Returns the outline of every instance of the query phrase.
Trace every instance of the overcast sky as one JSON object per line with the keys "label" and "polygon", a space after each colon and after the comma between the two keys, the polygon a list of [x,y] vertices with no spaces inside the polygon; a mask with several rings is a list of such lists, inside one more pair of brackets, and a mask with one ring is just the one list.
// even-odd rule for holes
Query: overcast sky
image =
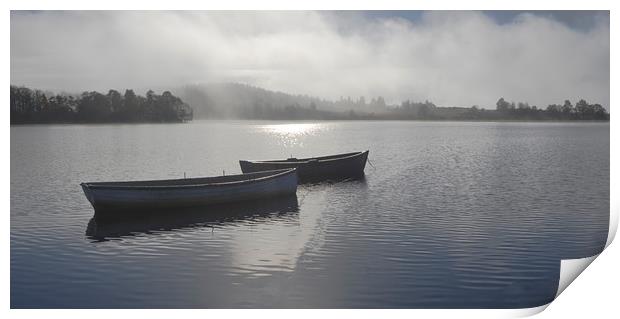
{"label": "overcast sky", "polygon": [[342,96],[383,96],[389,102],[399,102],[405,99],[430,100],[441,106],[472,106],[493,107],[499,97],[541,106],[581,98],[600,103],[609,109],[610,49],[609,12],[530,12],[514,11],[492,12],[447,12],[443,11],[309,12],[132,12],[112,11],[26,12],[12,11],[11,16],[11,83],[45,90],[74,92],[134,88],[141,92],[148,88],[171,89],[187,84],[230,81],[247,83],[269,89],[336,99]]}

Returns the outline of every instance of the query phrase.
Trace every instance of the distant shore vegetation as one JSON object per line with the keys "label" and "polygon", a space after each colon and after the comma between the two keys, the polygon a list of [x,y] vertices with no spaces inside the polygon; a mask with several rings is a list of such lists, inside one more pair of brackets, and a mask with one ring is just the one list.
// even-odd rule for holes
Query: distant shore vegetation
{"label": "distant shore vegetation", "polygon": [[89,92],[84,92],[80,95],[58,94],[46,93],[40,90],[36,90],[10,85],[10,114],[11,124],[58,123],[127,123],[150,122],[180,122],[192,119],[193,111],[190,106],[168,91],[164,91],[160,96],[149,89],[145,96],[136,95],[133,90],[128,89],[122,94],[115,90],[110,90],[105,94],[93,91]]}
{"label": "distant shore vegetation", "polygon": [[587,120],[594,121],[609,121],[610,116],[604,107],[599,104],[591,104],[583,99],[579,100],[574,107],[569,100],[565,100],[562,105],[556,104],[551,104],[544,108],[540,108],[535,105],[530,105],[526,102],[508,102],[504,98],[500,98],[496,104],[496,109],[492,110],[488,110],[475,105],[468,108],[462,107],[437,107],[431,102],[416,103],[407,101],[403,103],[393,111],[405,119],[434,120],[470,120],[474,121],[478,120],[487,121],[581,121]]}
{"label": "distant shore vegetation", "polygon": [[569,100],[563,103],[540,107],[523,102],[509,102],[500,97],[496,104],[486,109],[477,105],[465,107],[440,107],[429,101],[418,102],[409,100],[396,104],[388,104],[382,96],[368,98],[362,97],[357,98],[345,97],[335,100],[330,100],[304,95],[295,95],[261,88],[239,83],[215,83],[204,85],[192,85],[179,88],[176,92],[194,108],[196,118],[209,119],[248,119],[271,120],[423,120],[488,121],[564,121],[587,120],[609,121],[609,113],[599,104],[591,104],[582,99],[574,105]]}
{"label": "distant shore vegetation", "polygon": [[469,107],[440,107],[429,101],[417,102],[407,100],[397,105],[388,105],[382,97],[352,99],[348,97],[333,101],[302,95],[293,95],[236,83],[228,83],[205,87],[191,86],[178,89],[178,97],[167,91],[159,95],[150,90],[143,96],[136,95],[133,90],[126,90],[124,94],[110,89],[107,94],[92,91],[77,95],[48,93],[23,87],[11,86],[11,124],[48,123],[121,123],[144,122],[183,122],[194,118],[209,119],[288,120],[415,120],[498,121],[609,121],[610,115],[601,104],[591,104],[582,98],[573,105],[571,101],[540,107],[524,102],[510,102],[500,97],[493,109],[486,109],[476,105]]}

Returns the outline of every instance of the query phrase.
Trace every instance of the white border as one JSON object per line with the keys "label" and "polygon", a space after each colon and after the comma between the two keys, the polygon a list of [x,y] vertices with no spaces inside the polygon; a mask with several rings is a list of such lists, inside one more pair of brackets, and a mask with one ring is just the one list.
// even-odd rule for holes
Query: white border
{"label": "white border", "polygon": [[[96,1],[61,0],[52,1],[40,0],[3,1],[7,7],[2,16],[4,29],[2,43],[10,43],[10,9],[28,10],[41,9],[152,9],[158,10],[177,9],[247,9],[278,9],[282,10],[325,9],[369,9],[464,10],[493,9],[564,10],[570,9],[611,10],[611,86],[617,82],[618,66],[615,60],[617,50],[618,24],[615,20],[617,16],[618,1],[592,0],[586,1],[566,0],[561,2],[526,0],[511,2],[488,0],[450,1],[362,0],[351,3],[333,0],[319,0],[301,3],[297,1],[275,0],[252,1],[248,0],[230,0],[218,3],[209,3],[205,1],[166,0],[138,1],[132,2],[120,0]],[[337,317],[375,318],[380,315],[392,318],[410,318],[413,314],[428,317],[452,317],[491,318],[529,315],[544,310],[546,306],[518,311],[502,310],[298,310],[253,310],[110,310],[100,311],[84,310],[10,310],[10,264],[9,260],[10,236],[9,222],[4,222],[5,233],[1,247],[4,259],[2,275],[4,308],[11,317],[88,318],[106,318],[113,315],[136,316],[155,318],[167,318],[178,315],[193,317],[205,316],[218,317],[254,317],[287,318],[291,317],[312,318],[319,316]],[[616,313],[618,285],[617,267],[620,254],[616,244],[606,249],[597,260],[572,285],[540,316],[549,318],[578,317]],[[617,121],[612,115],[611,126],[611,213],[612,219],[610,241],[617,230],[618,210],[618,172],[614,163],[618,163],[618,139]],[[10,127],[7,106],[2,129],[2,149],[6,152],[3,158],[3,185],[5,218],[10,219],[10,203],[7,197],[10,192]],[[10,50],[4,49],[4,60],[5,88],[10,85]],[[611,89],[610,105],[616,105],[616,96]],[[8,101],[8,90],[2,90],[3,101]]]}

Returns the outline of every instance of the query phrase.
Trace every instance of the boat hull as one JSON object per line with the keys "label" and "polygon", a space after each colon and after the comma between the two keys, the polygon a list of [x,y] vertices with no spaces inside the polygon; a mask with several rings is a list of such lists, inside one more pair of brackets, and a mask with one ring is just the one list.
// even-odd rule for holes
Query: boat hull
{"label": "boat hull", "polygon": [[300,183],[317,182],[328,180],[337,180],[345,178],[360,178],[364,176],[364,171],[368,156],[369,151],[364,152],[344,154],[341,157],[337,155],[297,160],[267,161],[249,161],[241,160],[239,161],[241,169],[244,173],[250,173],[271,170],[296,168]]}
{"label": "boat hull", "polygon": [[117,186],[106,182],[104,186],[96,183],[81,183],[84,193],[96,212],[122,211],[164,210],[172,208],[182,208],[250,201],[295,194],[298,182],[296,173],[293,169],[269,178],[251,179],[244,181],[225,183],[193,185],[186,182],[181,185],[174,185],[174,181],[170,181],[171,185],[144,186],[126,185]]}

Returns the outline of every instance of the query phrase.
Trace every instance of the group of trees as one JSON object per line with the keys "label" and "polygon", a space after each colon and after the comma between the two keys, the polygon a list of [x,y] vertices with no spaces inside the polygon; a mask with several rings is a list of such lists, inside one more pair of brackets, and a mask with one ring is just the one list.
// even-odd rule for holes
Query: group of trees
{"label": "group of trees", "polygon": [[508,102],[504,98],[500,98],[496,104],[496,110],[487,110],[476,105],[469,108],[461,107],[438,107],[433,103],[429,101],[421,102],[414,102],[407,100],[392,109],[386,114],[379,114],[377,118],[386,119],[433,120],[544,120],[609,120],[609,114],[604,107],[599,104],[590,104],[586,101],[582,99],[573,107],[570,101],[566,100],[564,105],[550,105],[545,109],[541,109],[534,105],[530,106],[528,102]]}
{"label": "group of trees", "polygon": [[24,87],[10,86],[10,115],[12,124],[31,123],[93,123],[116,122],[177,122],[191,120],[193,115],[192,108],[177,97],[167,91],[159,95],[150,90],[143,96],[136,95],[133,90],[126,90],[124,94],[110,89],[106,95],[95,91],[85,92],[78,96],[63,94],[52,94]]}
{"label": "group of trees", "polygon": [[407,100],[401,103],[400,107],[397,107],[394,111],[394,113],[407,117],[422,118],[426,118],[433,115],[437,110],[437,106],[433,103],[427,100],[424,102],[415,102]]}
{"label": "group of trees", "polygon": [[371,112],[383,112],[387,110],[387,105],[383,97],[380,96],[371,98],[368,102],[365,97],[361,95],[358,99],[353,99],[349,96],[345,98],[341,96],[339,100],[329,103],[323,103],[322,107],[327,107],[334,110],[344,111]]}
{"label": "group of trees", "polygon": [[564,105],[554,104],[549,105],[544,109],[540,109],[536,106],[531,106],[527,103],[521,102],[516,103],[512,102],[508,102],[501,97],[496,103],[497,111],[505,116],[511,116],[517,118],[537,119],[560,120],[609,120],[609,114],[604,107],[599,104],[589,104],[586,100],[582,99],[573,106],[570,100],[565,100]]}

